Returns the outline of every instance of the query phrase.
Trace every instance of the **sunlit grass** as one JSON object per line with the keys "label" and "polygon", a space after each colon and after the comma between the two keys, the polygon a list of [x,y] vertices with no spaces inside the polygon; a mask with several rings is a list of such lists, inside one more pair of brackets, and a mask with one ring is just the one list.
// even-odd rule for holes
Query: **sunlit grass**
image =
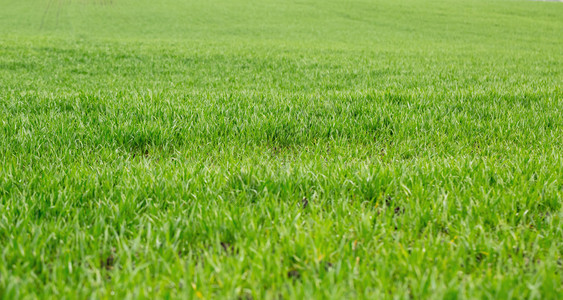
{"label": "sunlit grass", "polygon": [[563,4],[525,1],[250,1],[49,1],[1,1],[0,15],[0,298],[231,298],[235,299],[382,298],[559,298],[563,291],[563,152],[563,20]]}

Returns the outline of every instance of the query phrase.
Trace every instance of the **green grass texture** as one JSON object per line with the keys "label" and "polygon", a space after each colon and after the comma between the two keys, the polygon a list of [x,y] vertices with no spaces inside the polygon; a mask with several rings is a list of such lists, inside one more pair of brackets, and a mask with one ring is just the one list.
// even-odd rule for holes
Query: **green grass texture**
{"label": "green grass texture", "polygon": [[563,3],[516,0],[403,0],[393,1],[371,0],[0,0],[0,299],[563,299]]}

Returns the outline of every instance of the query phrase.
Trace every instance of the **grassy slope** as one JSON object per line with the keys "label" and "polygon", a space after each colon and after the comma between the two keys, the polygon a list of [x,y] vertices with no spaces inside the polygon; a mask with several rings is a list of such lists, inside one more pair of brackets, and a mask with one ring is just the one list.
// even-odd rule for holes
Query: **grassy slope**
{"label": "grassy slope", "polygon": [[0,19],[0,298],[43,297],[128,296],[251,297],[434,297],[557,298],[563,291],[563,210],[563,60],[563,4],[521,1],[311,1],[110,1],[1,1]]}

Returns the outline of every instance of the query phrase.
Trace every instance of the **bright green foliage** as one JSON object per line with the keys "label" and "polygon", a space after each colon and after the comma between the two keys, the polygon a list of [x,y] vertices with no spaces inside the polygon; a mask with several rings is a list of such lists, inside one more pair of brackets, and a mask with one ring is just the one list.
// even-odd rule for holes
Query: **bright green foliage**
{"label": "bright green foliage", "polygon": [[203,298],[210,299],[413,298],[551,299],[563,296],[563,3],[520,1],[239,0],[184,1],[178,0],[0,0],[0,298]]}

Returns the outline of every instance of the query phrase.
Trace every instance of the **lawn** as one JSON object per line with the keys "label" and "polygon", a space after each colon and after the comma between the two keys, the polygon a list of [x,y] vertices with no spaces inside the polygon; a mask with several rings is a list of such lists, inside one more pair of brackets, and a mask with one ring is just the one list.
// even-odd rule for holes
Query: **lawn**
{"label": "lawn", "polygon": [[0,0],[0,299],[52,298],[63,299],[147,298],[258,299],[368,298],[373,299],[562,299],[563,284],[563,3],[516,0],[405,0],[393,1],[371,0],[189,0]]}

